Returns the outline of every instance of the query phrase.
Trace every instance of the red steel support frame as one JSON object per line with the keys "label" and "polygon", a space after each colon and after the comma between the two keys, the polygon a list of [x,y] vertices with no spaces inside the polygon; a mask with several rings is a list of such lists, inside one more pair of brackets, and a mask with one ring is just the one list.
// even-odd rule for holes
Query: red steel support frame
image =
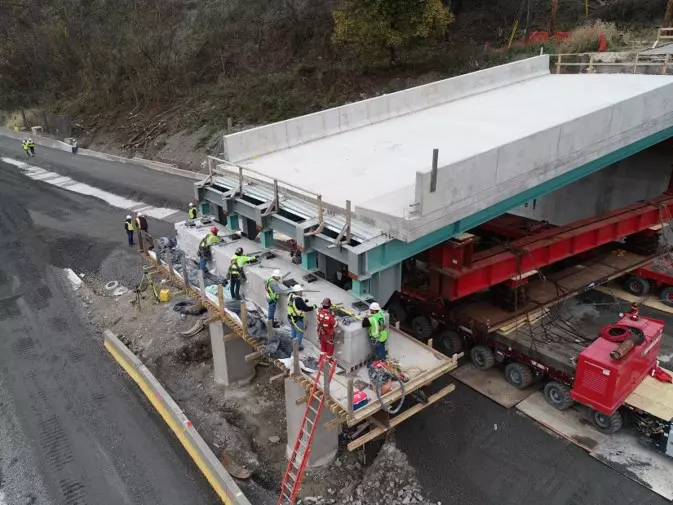
{"label": "red steel support frame", "polygon": [[645,230],[673,218],[673,195],[666,194],[642,203],[638,203],[588,219],[582,220],[515,241],[508,248],[497,247],[474,255],[473,263],[470,267],[459,270],[452,269],[447,265],[434,265],[436,271],[442,275],[438,294],[450,300],[455,300],[499,284],[519,275],[560,261]]}

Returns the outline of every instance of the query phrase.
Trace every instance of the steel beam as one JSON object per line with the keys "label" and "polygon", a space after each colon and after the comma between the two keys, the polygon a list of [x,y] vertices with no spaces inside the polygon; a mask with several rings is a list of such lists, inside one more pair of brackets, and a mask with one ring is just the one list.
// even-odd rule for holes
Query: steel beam
{"label": "steel beam", "polygon": [[595,217],[578,221],[569,225],[559,227],[513,242],[510,246],[494,248],[475,255],[472,266],[459,270],[448,268],[435,268],[442,275],[440,292],[443,297],[453,300],[461,298],[501,283],[527,272],[532,271],[621,239],[673,219],[673,195],[664,195],[643,203],[639,203]]}

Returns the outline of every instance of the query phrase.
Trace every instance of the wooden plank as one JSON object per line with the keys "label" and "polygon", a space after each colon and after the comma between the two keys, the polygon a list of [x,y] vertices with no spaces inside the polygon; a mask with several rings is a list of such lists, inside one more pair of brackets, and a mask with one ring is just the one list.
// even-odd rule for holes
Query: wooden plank
{"label": "wooden plank", "polygon": [[288,376],[286,372],[283,372],[270,378],[269,382],[272,384],[273,384],[280,381],[285,379]]}
{"label": "wooden plank", "polygon": [[669,422],[673,419],[673,384],[669,383],[663,383],[648,375],[634,391],[633,393],[626,398],[625,403],[648,413],[662,420]]}
{"label": "wooden plank", "polygon": [[309,394],[305,395],[296,399],[295,404],[297,405],[301,405],[307,402],[309,398]]}
{"label": "wooden plank", "polygon": [[263,356],[262,352],[256,351],[245,356],[245,361],[248,362],[254,361],[259,359]]}
{"label": "wooden plank", "polygon": [[451,392],[455,389],[455,385],[451,384],[428,398],[428,402],[424,404],[420,403],[408,409],[401,414],[391,419],[387,428],[375,428],[365,435],[351,442],[347,445],[347,449],[352,452],[366,443],[376,438],[422,410],[428,406],[436,402]]}

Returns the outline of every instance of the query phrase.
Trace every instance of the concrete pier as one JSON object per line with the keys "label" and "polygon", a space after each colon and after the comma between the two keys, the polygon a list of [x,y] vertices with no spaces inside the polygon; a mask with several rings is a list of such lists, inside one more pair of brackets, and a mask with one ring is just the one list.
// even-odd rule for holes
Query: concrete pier
{"label": "concrete pier", "polygon": [[[327,430],[324,425],[336,418],[325,406],[320,414],[311,447],[311,451],[307,467],[312,468],[328,465],[335,459],[338,449],[338,441],[339,427]],[[297,400],[307,395],[305,389],[291,378],[286,378],[285,383],[286,415],[287,421],[287,439],[286,454],[290,459],[306,409],[306,402],[296,405]],[[314,399],[312,407],[317,410],[318,400]],[[310,412],[310,418],[313,419],[314,414]]]}
{"label": "concrete pier", "polygon": [[243,340],[237,336],[225,325],[221,322],[217,321],[209,324],[214,366],[214,378],[216,383],[222,385],[230,385],[235,383],[246,382],[253,378],[255,373],[255,361],[246,362],[245,356],[254,352],[253,348]]}

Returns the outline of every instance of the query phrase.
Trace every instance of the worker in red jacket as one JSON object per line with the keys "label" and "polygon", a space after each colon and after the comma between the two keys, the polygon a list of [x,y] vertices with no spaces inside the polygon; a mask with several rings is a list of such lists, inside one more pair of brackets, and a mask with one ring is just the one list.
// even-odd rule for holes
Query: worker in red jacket
{"label": "worker in red jacket", "polygon": [[321,307],[317,312],[317,327],[320,345],[320,352],[326,354],[328,359],[332,359],[335,345],[334,342],[334,336],[336,325],[336,319],[331,310],[332,304],[330,298],[326,298],[321,302]]}

